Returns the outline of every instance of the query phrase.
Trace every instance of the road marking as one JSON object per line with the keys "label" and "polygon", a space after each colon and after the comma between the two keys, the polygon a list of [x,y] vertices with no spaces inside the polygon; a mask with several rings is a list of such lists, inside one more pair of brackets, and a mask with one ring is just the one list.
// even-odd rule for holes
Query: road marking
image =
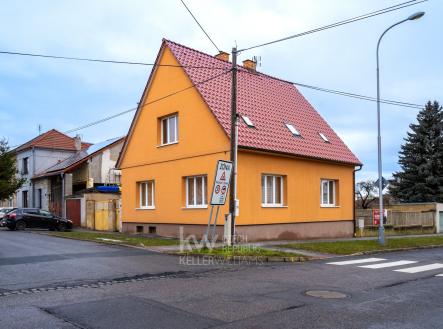
{"label": "road marking", "polygon": [[363,259],[359,259],[346,261],[334,262],[327,263],[327,264],[334,265],[347,265],[358,264],[375,262],[382,261],[386,260],[387,259],[379,258],[367,258]]}
{"label": "road marking", "polygon": [[443,274],[438,274],[435,276],[442,277],[443,277]]}
{"label": "road marking", "polygon": [[392,267],[406,265],[410,264],[417,263],[417,261],[413,261],[401,260],[402,261],[398,261],[383,263],[374,264],[359,266],[359,267],[363,268],[376,269]]}
{"label": "road marking", "polygon": [[443,264],[439,263],[436,263],[432,264],[421,266],[407,268],[395,270],[394,271],[406,273],[417,273],[431,270],[443,268]]}

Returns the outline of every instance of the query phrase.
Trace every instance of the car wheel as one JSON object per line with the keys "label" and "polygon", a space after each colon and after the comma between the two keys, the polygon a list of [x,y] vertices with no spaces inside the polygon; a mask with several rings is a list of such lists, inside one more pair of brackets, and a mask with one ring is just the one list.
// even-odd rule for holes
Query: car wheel
{"label": "car wheel", "polygon": [[62,223],[59,223],[58,227],[58,231],[64,232],[65,230],[66,232],[66,224]]}
{"label": "car wheel", "polygon": [[26,228],[26,223],[23,221],[18,221],[15,226],[16,230],[25,230]]}

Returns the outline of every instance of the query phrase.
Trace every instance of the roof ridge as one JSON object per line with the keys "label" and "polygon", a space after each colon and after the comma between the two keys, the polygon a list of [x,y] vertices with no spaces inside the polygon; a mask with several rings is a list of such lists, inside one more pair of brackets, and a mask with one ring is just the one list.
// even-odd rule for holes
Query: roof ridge
{"label": "roof ridge", "polygon": [[[165,38],[163,38],[163,42],[171,43],[180,47],[182,47],[192,51],[194,51],[203,55],[211,57],[211,58],[221,62],[225,64],[230,63],[232,64],[232,61],[225,61],[214,56],[204,52],[176,42]],[[237,63],[237,68],[249,74],[257,74],[264,77],[274,79],[294,86],[293,82],[277,77],[258,71],[251,72],[251,71],[241,65]]]}

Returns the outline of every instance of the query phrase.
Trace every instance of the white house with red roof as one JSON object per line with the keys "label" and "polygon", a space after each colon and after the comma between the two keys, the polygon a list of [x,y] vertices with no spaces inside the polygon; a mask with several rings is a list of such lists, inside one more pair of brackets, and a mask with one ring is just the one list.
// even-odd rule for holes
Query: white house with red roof
{"label": "white house with red roof", "polygon": [[[231,67],[228,54],[223,53],[213,56],[164,39],[154,67],[149,78],[117,165],[122,171],[122,211],[123,229],[132,232],[155,232],[161,235],[178,236],[180,226],[185,233],[200,234],[204,232],[210,211],[208,201],[214,178],[214,170],[217,160],[230,158]],[[257,71],[253,61],[247,59],[238,69],[238,183],[239,215],[236,219],[236,233],[247,235],[250,240],[351,236],[354,230],[354,171],[361,163],[330,126],[303,96],[293,84]],[[217,224],[220,233],[224,220],[222,215]],[[223,215],[229,212],[226,204],[220,211]]]}

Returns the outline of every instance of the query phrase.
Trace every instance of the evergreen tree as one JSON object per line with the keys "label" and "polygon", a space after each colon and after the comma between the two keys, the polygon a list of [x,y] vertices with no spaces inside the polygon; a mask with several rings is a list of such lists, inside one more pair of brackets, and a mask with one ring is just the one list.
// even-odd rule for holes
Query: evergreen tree
{"label": "evergreen tree", "polygon": [[9,152],[9,149],[7,141],[1,138],[0,143],[0,200],[8,199],[10,197],[19,189],[24,182],[24,179],[16,178],[16,165],[15,154]]}
{"label": "evergreen tree", "polygon": [[443,113],[442,108],[436,100],[432,103],[429,101],[423,110],[421,110],[417,116],[417,123],[410,126],[411,131],[407,133],[407,137],[399,153],[399,163],[401,167],[401,171],[394,173],[394,180],[391,182],[390,191],[393,197],[402,202],[443,202]]}

